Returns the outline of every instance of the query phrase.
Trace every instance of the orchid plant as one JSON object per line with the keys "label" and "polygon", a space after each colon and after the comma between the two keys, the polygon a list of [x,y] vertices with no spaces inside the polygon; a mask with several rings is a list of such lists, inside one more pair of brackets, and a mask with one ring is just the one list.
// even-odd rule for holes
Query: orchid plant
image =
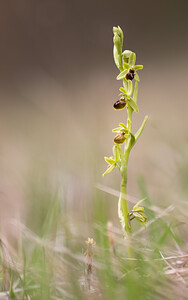
{"label": "orchid plant", "polygon": [[145,126],[148,117],[146,116],[138,131],[134,135],[132,132],[132,118],[133,112],[139,113],[139,110],[137,105],[138,91],[138,84],[140,81],[137,71],[143,69],[143,65],[136,65],[136,54],[129,50],[122,51],[123,43],[123,32],[119,26],[117,27],[113,27],[114,38],[113,39],[114,44],[113,53],[115,63],[120,72],[116,79],[123,81],[123,85],[120,89],[119,99],[112,105],[116,111],[126,108],[127,112],[127,120],[126,125],[121,122],[118,127],[111,131],[116,133],[114,140],[113,152],[113,156],[104,158],[108,165],[107,169],[104,173],[103,176],[113,171],[116,167],[119,169],[121,176],[121,188],[118,206],[118,213],[124,234],[127,235],[131,232],[131,222],[134,218],[144,226],[147,219],[144,214],[144,207],[140,206],[141,203],[144,199],[140,201],[134,206],[132,210],[129,210],[127,199],[127,169],[130,152],[140,136]]}

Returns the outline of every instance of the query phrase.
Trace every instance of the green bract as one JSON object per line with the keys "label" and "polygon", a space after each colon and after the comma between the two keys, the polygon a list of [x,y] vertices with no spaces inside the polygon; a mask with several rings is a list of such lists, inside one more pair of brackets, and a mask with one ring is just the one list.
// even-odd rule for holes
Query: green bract
{"label": "green bract", "polygon": [[133,112],[140,112],[137,104],[138,96],[138,84],[140,81],[137,71],[143,69],[143,65],[136,65],[136,55],[133,51],[127,50],[122,51],[123,43],[123,33],[120,27],[113,27],[114,39],[113,37],[114,46],[113,51],[115,64],[119,70],[119,75],[115,78],[118,80],[122,80],[123,86],[119,88],[121,98],[114,103],[114,107],[117,111],[126,107],[127,115],[127,120],[126,125],[120,121],[119,127],[113,129],[112,131],[116,133],[114,140],[115,145],[113,147],[113,156],[104,158],[108,165],[107,169],[104,173],[103,176],[113,171],[117,165],[121,175],[121,188],[118,206],[118,212],[123,231],[127,236],[131,231],[131,222],[134,218],[144,225],[147,219],[144,215],[144,208],[140,204],[143,200],[139,201],[130,212],[129,209],[126,196],[127,194],[127,169],[130,152],[144,129],[147,118],[146,116],[141,126],[135,134],[132,133],[132,116]]}

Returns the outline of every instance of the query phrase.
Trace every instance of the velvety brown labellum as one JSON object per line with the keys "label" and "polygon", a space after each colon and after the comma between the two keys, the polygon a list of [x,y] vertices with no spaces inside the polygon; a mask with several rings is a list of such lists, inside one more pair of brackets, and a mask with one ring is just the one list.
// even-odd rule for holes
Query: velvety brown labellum
{"label": "velvety brown labellum", "polygon": [[123,144],[125,141],[126,137],[125,136],[125,132],[124,132],[117,134],[114,139],[114,142],[117,144]]}
{"label": "velvety brown labellum", "polygon": [[[127,80],[131,80],[131,82],[134,78],[135,74],[131,72],[130,72],[126,74],[126,78]],[[131,71],[132,71],[132,70],[131,69]]]}
{"label": "velvety brown labellum", "polygon": [[114,103],[114,106],[113,104],[114,109],[119,110],[123,109],[126,105],[126,99],[124,98],[122,98],[118,100]]}

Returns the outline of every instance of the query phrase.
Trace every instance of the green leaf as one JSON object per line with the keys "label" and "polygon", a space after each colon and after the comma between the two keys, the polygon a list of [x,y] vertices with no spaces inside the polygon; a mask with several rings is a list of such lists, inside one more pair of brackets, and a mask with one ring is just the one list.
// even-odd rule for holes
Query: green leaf
{"label": "green leaf", "polygon": [[109,164],[111,165],[115,163],[115,159],[114,161],[113,157],[104,157],[105,161]]}
{"label": "green leaf", "polygon": [[145,126],[146,122],[148,118],[148,117],[147,115],[144,119],[143,124],[142,122],[141,126],[137,132],[136,131],[135,137],[136,141],[137,141],[143,130]]}
{"label": "green leaf", "polygon": [[138,91],[138,81],[135,81],[134,91],[133,98],[134,101],[137,105]]}
{"label": "green leaf", "polygon": [[116,78],[117,80],[121,80],[121,79],[125,78],[126,72],[127,74],[127,69],[123,70]]}
{"label": "green leaf", "polygon": [[126,95],[127,95],[127,91],[124,89],[126,88],[120,87],[119,90]]}
{"label": "green leaf", "polygon": [[128,101],[128,103],[135,112],[139,112],[139,110],[137,104],[133,101],[134,100],[130,98],[126,101]]}
{"label": "green leaf", "polygon": [[140,81],[139,75],[138,75],[136,71],[135,74],[134,78],[136,81]]}
{"label": "green leaf", "polygon": [[135,65],[134,70],[135,68],[135,71],[143,69],[143,65]]}
{"label": "green leaf", "polygon": [[132,68],[135,64],[136,60],[136,54],[133,52],[132,52],[129,57],[129,64]]}
{"label": "green leaf", "polygon": [[113,148],[113,152],[114,158],[116,163],[120,161],[120,154],[119,147],[116,145],[114,145]]}
{"label": "green leaf", "polygon": [[130,132],[131,139],[130,142],[131,148],[135,143],[135,138],[134,134]]}
{"label": "green leaf", "polygon": [[130,96],[131,96],[131,95],[133,91],[133,84],[131,80],[128,80],[128,90],[127,95]]}
{"label": "green leaf", "polygon": [[108,166],[107,170],[104,172],[102,176],[104,177],[107,173],[108,174],[114,170],[116,166],[115,164]]}

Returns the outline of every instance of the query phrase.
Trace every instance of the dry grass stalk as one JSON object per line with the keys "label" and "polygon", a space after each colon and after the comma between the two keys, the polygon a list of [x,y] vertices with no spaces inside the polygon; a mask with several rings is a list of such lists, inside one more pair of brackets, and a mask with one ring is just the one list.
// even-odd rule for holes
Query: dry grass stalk
{"label": "dry grass stalk", "polygon": [[86,273],[86,277],[88,289],[90,290],[91,286],[91,277],[93,266],[93,248],[96,244],[96,243],[93,238],[88,238],[88,241],[87,239],[86,243],[88,247],[84,254],[85,256]]}

